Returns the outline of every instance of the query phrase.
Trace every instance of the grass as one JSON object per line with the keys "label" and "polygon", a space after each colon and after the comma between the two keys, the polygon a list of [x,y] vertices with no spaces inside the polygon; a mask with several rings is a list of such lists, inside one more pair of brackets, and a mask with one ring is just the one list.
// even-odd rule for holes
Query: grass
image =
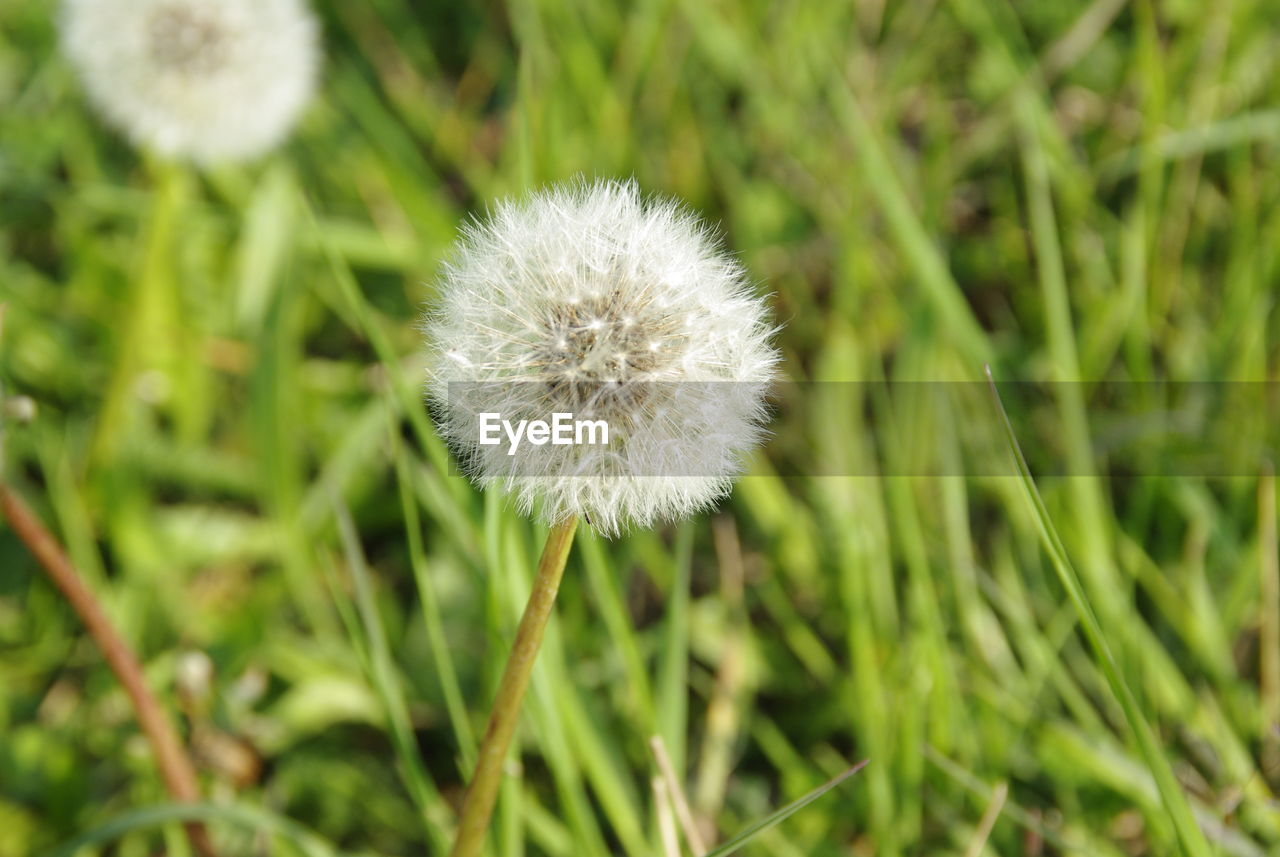
{"label": "grass", "polygon": [[[776,436],[717,514],[608,542],[581,531],[531,683],[489,846],[495,857],[663,854],[663,834],[680,826],[655,804],[650,737],[660,735],[708,845],[767,824],[740,852],[749,855],[1265,855],[1280,852],[1280,615],[1274,478],[1237,432],[1191,439],[1232,460],[1231,476],[1204,476],[1158,442],[1120,447],[1102,414],[1109,382],[1266,381],[1276,373],[1274,286],[1280,260],[1280,34],[1275,1],[1010,3],[1006,0],[792,3],[643,0],[625,8],[585,1],[428,9],[402,0],[319,3],[328,51],[322,92],[287,147],[258,163],[203,173],[142,158],[100,125],[56,49],[49,3],[21,0],[0,6],[0,385],[37,403],[36,419],[3,425],[5,478],[36,507],[141,658],[148,680],[193,747],[207,803],[172,807],[120,689],[74,617],[8,528],[0,528],[0,855],[188,853],[181,822],[202,819],[228,854],[442,854],[545,533],[456,476],[419,400],[417,317],[460,223],[497,197],[575,175],[635,176],[645,189],[680,196],[715,221],[772,302],[792,387],[774,425]],[[1014,470],[991,399],[933,399],[902,381],[981,382],[988,362],[998,383],[1063,381],[1029,412],[1005,398],[1039,494]],[[866,759],[858,775],[782,819],[772,814]],[[971,433],[992,430],[1001,467],[974,456]],[[211,678],[192,680],[193,652],[211,659]]]}

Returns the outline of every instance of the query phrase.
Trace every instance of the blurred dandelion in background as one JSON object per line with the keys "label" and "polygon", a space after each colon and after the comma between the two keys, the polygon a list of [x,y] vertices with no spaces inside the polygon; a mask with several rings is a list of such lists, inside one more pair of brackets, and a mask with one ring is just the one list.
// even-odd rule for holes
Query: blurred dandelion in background
{"label": "blurred dandelion in background", "polygon": [[136,144],[170,158],[189,160],[202,164],[249,159],[277,145],[289,132],[314,91],[320,59],[318,23],[303,0],[66,0],[62,9],[61,38],[63,51],[77,70],[91,100],[103,117]]}
{"label": "blurred dandelion in background", "polygon": [[[764,398],[778,359],[765,304],[753,291],[743,268],[722,250],[705,225],[674,201],[643,198],[635,182],[579,181],[499,205],[487,221],[470,226],[443,278],[438,308],[425,323],[430,345],[429,392],[439,411],[438,424],[468,473],[481,484],[498,484],[515,495],[523,512],[539,507],[547,523],[579,515],[605,535],[686,516],[707,507],[727,494],[747,452],[761,441],[766,410]],[[478,427],[484,413],[496,413],[509,422],[549,420],[555,412],[606,422],[611,435],[609,444],[481,445]]]}

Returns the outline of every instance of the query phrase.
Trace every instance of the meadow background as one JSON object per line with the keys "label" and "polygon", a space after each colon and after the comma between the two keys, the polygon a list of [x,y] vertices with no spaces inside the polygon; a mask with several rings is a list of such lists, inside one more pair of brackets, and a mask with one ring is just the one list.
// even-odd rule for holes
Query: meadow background
{"label": "meadow background", "polygon": [[[142,158],[92,116],[56,44],[52,2],[3,0],[0,24],[0,385],[36,403],[35,420],[3,425],[3,477],[37,508],[144,661],[149,680],[193,747],[207,798],[227,808],[210,822],[223,854],[293,854],[314,835],[352,855],[442,854],[543,533],[455,475],[421,405],[418,318],[460,223],[496,198],[576,175],[635,177],[645,190],[679,196],[714,222],[772,302],[789,379],[981,381],[984,362],[1002,379],[1070,382],[1040,422],[1079,476],[1041,480],[1047,508],[1135,701],[1215,854],[1280,855],[1280,618],[1274,481],[1264,474],[1207,479],[1149,459],[1124,479],[1108,479],[1087,427],[1093,381],[1274,380],[1280,240],[1280,4],[1273,0],[950,0],[799,2],[669,0],[482,3],[318,2],[327,53],[321,92],[288,145],[254,165],[200,172]],[[864,771],[747,846],[750,855],[1176,855],[1175,821],[1047,554],[1021,482],[1007,476],[784,476],[770,446],[717,514],[610,542],[581,533],[525,708],[520,765],[502,791],[492,844],[496,856],[660,855],[647,738],[662,735],[710,842],[724,839],[864,757]],[[9,530],[0,526],[0,856],[43,854],[90,830],[104,840],[82,854],[188,854],[181,827],[137,812],[168,801],[124,695],[77,621]],[[917,460],[965,474],[954,415],[910,397],[860,399],[850,386],[848,402],[787,401],[774,425],[790,454],[869,473]]]}

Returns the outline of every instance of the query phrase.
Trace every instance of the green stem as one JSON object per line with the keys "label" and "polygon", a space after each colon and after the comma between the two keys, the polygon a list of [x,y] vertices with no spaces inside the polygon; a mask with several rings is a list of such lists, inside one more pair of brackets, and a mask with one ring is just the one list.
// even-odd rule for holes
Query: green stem
{"label": "green stem", "polygon": [[175,242],[189,186],[184,168],[178,164],[155,160],[147,164],[152,183],[151,202],[136,270],[129,272],[132,283],[128,304],[124,307],[115,363],[98,419],[93,454],[99,462],[113,459],[130,428],[137,399],[135,385],[140,373],[152,367],[172,371],[174,332],[172,326],[177,315],[173,263]]}
{"label": "green stem", "polygon": [[502,778],[502,769],[518,720],[520,709],[547,623],[550,617],[577,526],[577,518],[571,516],[553,527],[548,536],[538,566],[533,586],[499,685],[486,731],[480,747],[476,768],[464,800],[457,836],[449,857],[476,857],[481,851]]}

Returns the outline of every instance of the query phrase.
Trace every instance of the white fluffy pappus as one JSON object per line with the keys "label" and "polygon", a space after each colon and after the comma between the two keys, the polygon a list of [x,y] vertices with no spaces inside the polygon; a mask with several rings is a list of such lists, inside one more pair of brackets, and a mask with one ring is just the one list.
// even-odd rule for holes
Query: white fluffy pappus
{"label": "white fluffy pappus", "polygon": [[305,0],[64,0],[61,21],[61,48],[79,74],[91,101],[105,119],[137,145],[152,149],[165,156],[203,163],[242,160],[259,154],[278,144],[289,132],[314,91],[320,59],[319,27]]}
{"label": "white fluffy pappus", "polygon": [[[728,493],[747,453],[762,441],[767,411],[764,399],[778,360],[764,301],[753,292],[744,270],[693,213],[673,201],[643,198],[634,182],[578,181],[497,205],[488,219],[469,225],[442,277],[438,304],[424,324],[428,340],[428,394],[436,409],[438,427],[468,475],[481,485],[497,484],[513,495],[524,513],[538,508],[548,524],[579,514],[604,535],[677,519],[709,507]],[[610,444],[480,444],[480,414],[498,414],[504,421],[549,420],[556,412],[608,423]]]}

